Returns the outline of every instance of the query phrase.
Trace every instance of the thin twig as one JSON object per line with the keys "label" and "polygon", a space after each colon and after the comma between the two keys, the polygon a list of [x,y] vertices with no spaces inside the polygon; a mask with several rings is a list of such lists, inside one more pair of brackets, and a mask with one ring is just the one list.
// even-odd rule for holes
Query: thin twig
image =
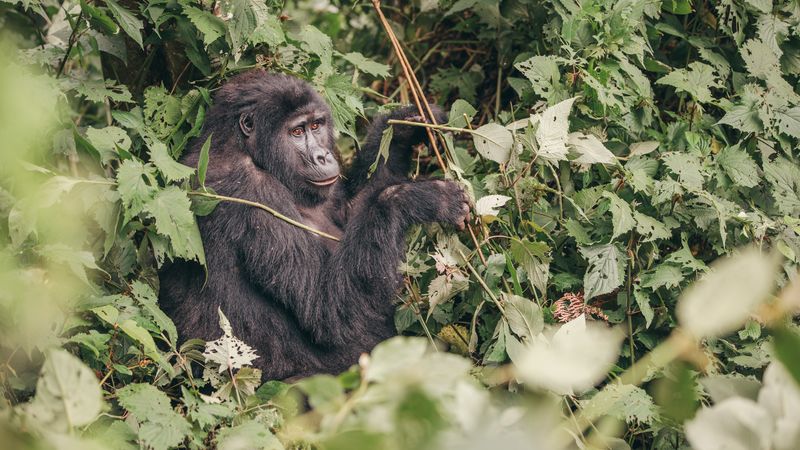
{"label": "thin twig", "polygon": [[242,199],[204,192],[196,191],[188,191],[187,194],[220,200],[243,204],[263,210],[271,214],[277,218],[297,227],[305,230],[322,237],[336,241],[340,241],[340,239],[334,236],[309,226],[290,218],[263,204]]}

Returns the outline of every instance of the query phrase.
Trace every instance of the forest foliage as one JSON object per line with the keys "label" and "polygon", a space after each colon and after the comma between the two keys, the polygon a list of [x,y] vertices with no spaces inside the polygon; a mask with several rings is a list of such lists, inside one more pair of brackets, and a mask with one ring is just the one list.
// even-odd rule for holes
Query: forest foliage
{"label": "forest foliage", "polygon": [[198,137],[215,90],[231,75],[257,66],[309,80],[330,103],[344,159],[351,157],[370,117],[414,99],[372,3],[340,1],[216,0],[1,0],[0,5],[0,353],[0,441],[11,448],[190,448],[461,449],[504,448],[793,449],[800,440],[800,332],[792,318],[800,303],[800,3],[796,0],[482,0],[385,2],[381,5],[427,96],[449,111],[449,123],[430,127],[443,136],[445,169],[428,148],[419,148],[414,176],[440,176],[460,181],[474,201],[476,221],[462,234],[433,225],[412,229],[394,323],[402,336],[383,343],[345,374],[315,376],[291,384],[265,379],[250,364],[258,356],[220,311],[220,340],[184,342],[158,304],[158,267],[174,258],[206,263],[196,217],[212,213],[219,199],[204,187],[205,171],[215,163],[213,135],[204,145],[199,168],[176,162],[192,138]]}

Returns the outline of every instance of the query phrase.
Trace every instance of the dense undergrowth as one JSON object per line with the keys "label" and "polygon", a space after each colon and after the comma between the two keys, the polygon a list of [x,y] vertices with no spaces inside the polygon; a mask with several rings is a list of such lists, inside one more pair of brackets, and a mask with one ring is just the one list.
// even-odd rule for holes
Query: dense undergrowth
{"label": "dense undergrowth", "polygon": [[190,186],[214,160],[213,141],[199,169],[175,162],[190,139],[198,135],[214,91],[231,74],[258,66],[310,80],[331,104],[344,156],[352,155],[366,119],[413,98],[371,2],[223,0],[0,1],[0,349],[0,441],[10,448],[488,448],[793,449],[800,440],[800,337],[791,316],[800,300],[797,272],[800,259],[800,5],[797,1],[485,0],[386,2],[382,7],[426,93],[451,113],[444,130],[446,173],[429,150],[420,148],[414,175],[459,179],[474,199],[478,222],[459,235],[433,226],[417,228],[409,235],[405,292],[399,293],[395,324],[404,337],[387,341],[346,374],[312,377],[291,385],[262,378],[249,364],[254,356],[220,314],[220,341],[180,341],[171,320],[158,308],[158,267],[171,258],[205,261],[195,216],[213,212],[214,202]]}

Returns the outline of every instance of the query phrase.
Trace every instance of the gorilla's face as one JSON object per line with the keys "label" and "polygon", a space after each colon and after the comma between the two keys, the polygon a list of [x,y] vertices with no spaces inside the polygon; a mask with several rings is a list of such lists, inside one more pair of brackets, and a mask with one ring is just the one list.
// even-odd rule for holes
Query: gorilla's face
{"label": "gorilla's face", "polygon": [[317,188],[326,188],[334,184],[339,178],[340,168],[333,151],[332,135],[328,117],[320,111],[313,111],[295,116],[286,121],[284,132],[285,146],[281,146],[283,150],[294,156],[298,176],[303,180],[297,180]]}

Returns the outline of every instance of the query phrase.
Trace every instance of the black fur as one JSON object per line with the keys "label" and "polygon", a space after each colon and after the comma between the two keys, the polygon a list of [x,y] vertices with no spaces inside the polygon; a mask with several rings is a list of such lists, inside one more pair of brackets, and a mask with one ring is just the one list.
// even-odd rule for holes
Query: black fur
{"label": "black fur", "polygon": [[203,135],[194,141],[180,162],[194,167],[203,141],[213,132],[211,155],[206,184],[218,193],[263,203],[294,219],[341,238],[340,242],[322,238],[277,218],[258,208],[223,201],[210,215],[198,219],[207,257],[208,277],[204,287],[204,272],[196,263],[174,262],[161,272],[161,302],[175,322],[182,339],[197,338],[208,340],[219,338],[218,305],[231,321],[235,334],[255,348],[260,356],[255,363],[268,379],[284,379],[324,372],[340,372],[356,362],[360,353],[369,351],[376,343],[395,334],[392,301],[402,282],[398,267],[404,256],[404,234],[411,224],[437,222],[463,227],[468,214],[467,198],[455,183],[440,180],[410,181],[407,177],[411,160],[411,148],[425,137],[420,127],[396,127],[388,161],[381,160],[378,170],[368,179],[367,170],[377,156],[381,135],[388,119],[414,117],[414,108],[401,108],[389,116],[378,118],[369,130],[367,140],[345,177],[329,187],[319,188],[304,181],[297,174],[306,170],[292,148],[287,122],[302,114],[323,115],[328,125],[320,139],[335,155],[330,108],[309,85],[295,78],[256,70],[232,78],[220,89],[206,119]]}

